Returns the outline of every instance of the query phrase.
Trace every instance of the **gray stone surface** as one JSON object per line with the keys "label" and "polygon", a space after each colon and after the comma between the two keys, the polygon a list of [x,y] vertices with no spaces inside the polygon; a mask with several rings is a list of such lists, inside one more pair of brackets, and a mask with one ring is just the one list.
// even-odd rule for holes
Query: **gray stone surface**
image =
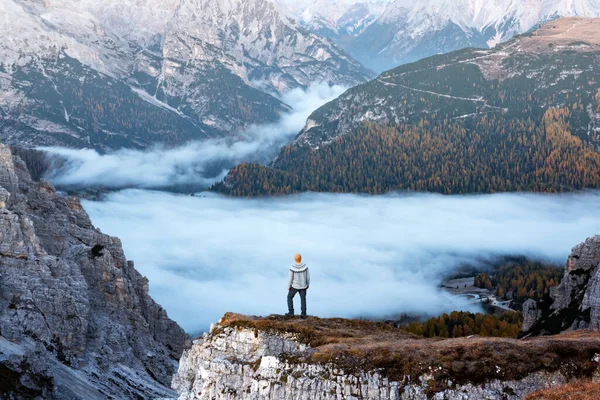
{"label": "gray stone surface", "polygon": [[[541,303],[535,305],[528,301],[529,304],[524,305],[524,318],[523,331],[534,334],[555,334],[566,330],[583,329],[600,330],[600,235],[596,235],[573,248],[565,266],[564,275],[559,285],[550,289],[550,296],[553,303],[543,311],[545,305]],[[532,310],[535,306],[537,311]]]}
{"label": "gray stone surface", "polygon": [[[29,389],[43,397],[83,399],[98,398],[168,397],[174,394],[168,387],[180,356],[188,343],[188,335],[148,296],[148,281],[126,259],[119,239],[103,234],[93,226],[78,199],[59,195],[49,183],[32,181],[25,166],[6,146],[0,145],[0,340],[14,346],[0,345],[0,365],[19,372],[23,391],[16,397],[31,398],[25,391]],[[35,381],[46,377],[51,384]]]}
{"label": "gray stone surface", "polygon": [[522,330],[525,332],[529,330],[540,316],[540,312],[538,309],[538,305],[536,301],[532,299],[529,299],[524,302],[522,311],[523,317]]}
{"label": "gray stone surface", "polygon": [[[596,330],[600,330],[600,235],[596,235],[573,249],[566,266],[565,277],[557,289],[553,294],[555,298],[554,308],[563,307],[568,306],[573,297],[573,293],[580,289],[584,291],[583,299],[581,303],[580,311],[590,309],[590,317],[589,322],[583,321],[577,326],[573,328],[582,328]],[[574,272],[589,272],[589,280],[585,282],[585,274],[578,274],[579,278],[576,280],[581,286],[572,286],[573,280]]]}
{"label": "gray stone surface", "polygon": [[[262,399],[281,400],[311,400],[324,399],[347,400],[359,399],[372,400],[423,400],[431,398],[428,390],[429,382],[434,377],[426,374],[411,381],[409,376],[404,383],[388,380],[378,371],[358,371],[347,373],[332,365],[324,364],[290,364],[284,356],[300,356],[313,350],[295,341],[292,336],[278,335],[247,329],[224,328],[217,326],[210,334],[196,341],[190,350],[185,351],[181,360],[178,372],[173,380],[173,387],[180,395],[179,400],[258,400]],[[455,384],[450,381],[440,383],[441,387],[449,387],[435,394],[433,398],[443,400],[475,400],[486,399],[511,400],[521,399],[527,394],[537,390],[565,383],[567,379],[560,373],[535,372],[518,381],[502,381],[494,378],[480,385],[467,384],[463,385]]]}

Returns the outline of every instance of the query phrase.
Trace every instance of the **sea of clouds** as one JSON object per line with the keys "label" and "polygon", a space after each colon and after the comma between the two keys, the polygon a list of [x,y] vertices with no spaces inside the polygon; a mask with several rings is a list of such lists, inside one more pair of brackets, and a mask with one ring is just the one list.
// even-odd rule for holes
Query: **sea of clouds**
{"label": "sea of clouds", "polygon": [[206,187],[223,177],[229,168],[242,161],[267,162],[298,133],[313,110],[342,93],[345,88],[320,84],[288,92],[282,99],[294,109],[277,123],[251,127],[234,140],[226,139],[196,142],[177,148],[156,148],[145,151],[121,150],[102,155],[93,150],[46,149],[62,160],[47,178],[60,187],[130,189],[114,192],[101,201],[84,201],[84,206],[95,224],[107,233],[121,238],[127,255],[150,281],[151,294],[189,333],[202,331],[228,311],[261,315],[286,312],[287,275],[295,253],[302,253],[310,269],[313,281],[308,296],[310,314],[325,317],[385,317],[405,313],[432,315],[454,310],[478,310],[478,306],[442,291],[439,286],[443,279],[465,263],[475,264],[506,255],[524,255],[551,262],[564,263],[572,246],[597,232],[600,225],[600,193],[592,192],[563,195],[505,194],[478,196],[443,196],[427,194],[392,194],[384,196],[309,194],[279,198],[235,199],[209,194],[196,197],[149,190],[191,184]]}
{"label": "sea of clouds", "polygon": [[94,223],[107,233],[121,238],[128,258],[134,260],[138,269],[149,278],[151,294],[188,332],[200,332],[228,311],[257,315],[286,312],[287,275],[295,253],[301,253],[311,272],[312,281],[308,296],[308,313],[324,317],[383,317],[401,313],[436,314],[457,309],[476,309],[461,298],[452,296],[438,288],[442,280],[464,262],[475,263],[495,256],[524,255],[543,260],[563,264],[574,245],[597,233],[600,226],[600,192],[592,192],[562,195],[523,194],[504,194],[469,196],[447,196],[424,194],[369,196],[325,194],[306,194],[281,198],[235,199],[208,194],[197,197],[154,191],[132,189],[110,194],[106,200],[82,202]]}
{"label": "sea of clouds", "polygon": [[58,158],[57,166],[46,178],[61,187],[81,188],[102,187],[111,189],[130,188],[169,188],[179,185],[193,185],[206,188],[215,182],[223,179],[230,168],[241,162],[254,162],[267,163],[275,157],[283,145],[287,144],[302,128],[311,112],[322,105],[334,99],[344,92],[345,87],[320,83],[312,85],[306,89],[294,89],[283,95],[281,100],[292,107],[292,111],[284,115],[275,123],[252,126],[231,138],[224,138],[193,142],[182,146],[168,149],[159,146],[146,150],[123,149],[102,154],[92,149],[75,149],[52,147],[40,148]]}

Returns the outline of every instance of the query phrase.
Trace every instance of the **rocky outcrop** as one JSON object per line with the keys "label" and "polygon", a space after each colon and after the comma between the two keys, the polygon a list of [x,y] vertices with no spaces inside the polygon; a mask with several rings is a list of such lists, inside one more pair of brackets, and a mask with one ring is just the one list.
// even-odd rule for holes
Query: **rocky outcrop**
{"label": "rocky outcrop", "polygon": [[0,145],[0,375],[14,377],[5,381],[0,377],[0,388],[7,397],[36,398],[86,399],[167,397],[174,394],[168,387],[180,356],[189,341],[185,333],[148,294],[148,282],[125,257],[119,239],[105,235],[93,226],[78,199],[59,195],[49,183],[32,181],[23,161],[11,154],[8,147]]}
{"label": "rocky outcrop", "polygon": [[[191,349],[184,352],[172,386],[180,393],[179,400],[238,399],[296,399],[300,400],[333,399],[461,399],[520,399],[529,393],[566,382],[573,376],[591,376],[598,367],[596,352],[600,352],[600,336],[555,339],[551,341],[540,338],[529,340],[468,338],[439,341],[413,338],[397,329],[374,324],[337,319],[329,320],[310,318],[305,321],[281,321],[280,317],[260,318],[226,315],[220,323],[212,328],[210,333],[195,341]],[[571,356],[565,356],[564,348],[571,349]],[[576,365],[570,371],[568,365]]]}
{"label": "rocky outcrop", "polygon": [[549,298],[535,305],[530,302],[524,308],[524,317],[531,316],[534,309],[536,318],[533,322],[524,323],[523,330],[529,335],[554,334],[569,330],[582,329],[588,329],[600,331],[600,235],[596,235],[573,248],[566,264],[564,276],[559,285],[551,289]]}
{"label": "rocky outcrop", "polygon": [[538,304],[534,299],[529,299],[524,302],[522,309],[523,318],[522,329],[525,332],[530,330],[540,316],[540,311],[538,308]]}

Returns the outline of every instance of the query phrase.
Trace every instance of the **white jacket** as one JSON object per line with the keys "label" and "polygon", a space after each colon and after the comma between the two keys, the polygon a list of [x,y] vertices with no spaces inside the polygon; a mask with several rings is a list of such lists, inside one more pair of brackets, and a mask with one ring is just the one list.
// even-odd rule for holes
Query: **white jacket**
{"label": "white jacket", "polygon": [[310,276],[308,268],[305,264],[295,264],[290,268],[289,277],[288,287],[298,289],[305,289],[309,287],[310,283]]}

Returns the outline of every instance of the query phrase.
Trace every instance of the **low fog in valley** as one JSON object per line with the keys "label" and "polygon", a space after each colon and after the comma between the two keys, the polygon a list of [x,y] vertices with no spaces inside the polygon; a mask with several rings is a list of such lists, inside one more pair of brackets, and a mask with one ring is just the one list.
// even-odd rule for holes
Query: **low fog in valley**
{"label": "low fog in valley", "polygon": [[301,252],[310,268],[313,282],[309,291],[309,313],[317,316],[378,317],[403,312],[434,314],[454,310],[475,308],[438,289],[442,278],[463,262],[472,262],[497,255],[519,254],[564,264],[572,246],[583,240],[600,225],[600,194],[595,192],[565,195],[505,194],[478,196],[402,195],[371,196],[316,194],[254,200],[226,198],[210,194],[203,198],[142,190],[128,190],[112,194],[103,202],[84,201],[84,206],[95,224],[105,232],[121,238],[128,258],[135,260],[137,268],[149,278],[152,295],[186,331],[195,332],[205,329],[228,311],[258,315],[286,312],[287,274],[295,252]]}
{"label": "low fog in valley", "polygon": [[202,188],[206,188],[225,176],[229,168],[243,161],[267,163],[276,156],[281,147],[290,141],[302,128],[311,112],[340,95],[346,89],[341,86],[323,84],[312,84],[307,90],[294,89],[282,96],[282,101],[291,106],[293,111],[282,116],[278,122],[270,124],[252,126],[233,138],[224,138],[190,143],[184,146],[168,149],[159,147],[149,150],[137,150],[125,149],[101,155],[94,149],[42,148],[61,160],[60,167],[50,172],[48,179],[58,186],[79,188],[100,187],[115,189],[132,187],[145,188],[168,188],[177,185],[192,185]]}
{"label": "low fog in valley", "polygon": [[375,196],[308,194],[283,198],[235,199],[204,193],[197,197],[147,190],[171,188],[175,185],[194,185],[204,188],[223,178],[231,166],[243,161],[269,162],[301,129],[311,111],[345,91],[342,87],[317,84],[304,91],[299,89],[288,92],[282,99],[294,109],[277,123],[250,127],[237,138],[196,142],[174,149],[155,148],[147,151],[123,150],[102,155],[93,150],[45,149],[65,161],[47,176],[57,187],[131,189],[110,193],[105,200],[82,202],[96,226],[122,240],[127,256],[150,281],[151,294],[187,332],[201,332],[228,311],[261,315],[286,312],[287,273],[296,251],[304,255],[314,281],[309,292],[309,314],[325,317],[385,317],[405,313],[432,315],[455,310],[480,310],[478,306],[439,290],[441,281],[465,263],[474,264],[505,255],[520,255],[563,264],[572,246],[587,238],[600,224],[600,192],[563,195],[509,194],[473,196],[446,196],[419,194]]}

